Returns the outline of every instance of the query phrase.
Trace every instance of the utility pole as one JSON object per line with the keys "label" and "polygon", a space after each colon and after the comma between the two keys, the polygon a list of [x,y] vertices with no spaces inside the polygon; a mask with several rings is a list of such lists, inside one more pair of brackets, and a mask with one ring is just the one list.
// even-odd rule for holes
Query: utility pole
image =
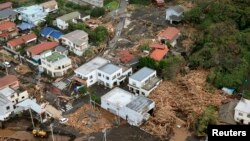
{"label": "utility pole", "polygon": [[105,130],[104,128],[102,132],[104,133],[103,140],[103,141],[107,141],[106,134],[106,127]]}
{"label": "utility pole", "polygon": [[53,128],[53,124],[51,122],[50,126],[52,135],[52,141],[54,141],[54,139]]}
{"label": "utility pole", "polygon": [[29,110],[31,118],[33,129],[35,129],[35,127],[32,114],[30,106],[29,105]]}
{"label": "utility pole", "polygon": [[2,53],[3,60],[6,73],[7,76],[8,74],[8,69],[6,65],[5,64],[5,60],[4,53]]}

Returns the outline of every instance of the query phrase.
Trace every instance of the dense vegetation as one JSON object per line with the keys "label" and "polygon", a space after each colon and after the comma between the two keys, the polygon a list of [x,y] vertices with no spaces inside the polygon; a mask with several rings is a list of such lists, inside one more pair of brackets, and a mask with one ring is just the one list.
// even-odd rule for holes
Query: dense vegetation
{"label": "dense vegetation", "polygon": [[206,131],[209,124],[216,124],[218,118],[218,114],[215,107],[211,106],[208,106],[203,113],[195,122],[193,126],[193,129],[196,135],[200,136],[204,136]]}
{"label": "dense vegetation", "polygon": [[185,14],[186,21],[187,21],[194,25],[198,30],[197,34],[194,37],[195,43],[192,48],[191,55],[189,58],[190,68],[196,68],[201,67],[207,69],[211,69],[211,72],[207,80],[218,88],[225,87],[237,88],[242,85],[244,81],[247,77],[249,72],[250,66],[250,1],[242,0],[220,0],[222,1],[210,0],[211,1],[197,0],[197,6],[190,11]]}
{"label": "dense vegetation", "polygon": [[171,56],[167,58],[160,61],[156,61],[149,57],[143,57],[139,59],[139,67],[144,67],[144,66],[157,70],[157,74],[161,77],[166,80],[173,79],[177,76],[178,73],[180,73],[183,66],[185,62],[184,58],[181,56]]}

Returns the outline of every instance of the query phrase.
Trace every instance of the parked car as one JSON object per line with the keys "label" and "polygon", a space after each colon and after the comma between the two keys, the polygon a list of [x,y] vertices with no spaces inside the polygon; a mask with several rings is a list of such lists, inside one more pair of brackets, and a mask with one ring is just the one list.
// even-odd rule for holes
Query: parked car
{"label": "parked car", "polygon": [[60,121],[59,122],[63,124],[67,122],[68,120],[68,118],[62,118],[58,120]]}
{"label": "parked car", "polygon": [[3,61],[3,65],[7,68],[10,68],[11,66],[11,64],[10,63],[5,61],[4,63]]}

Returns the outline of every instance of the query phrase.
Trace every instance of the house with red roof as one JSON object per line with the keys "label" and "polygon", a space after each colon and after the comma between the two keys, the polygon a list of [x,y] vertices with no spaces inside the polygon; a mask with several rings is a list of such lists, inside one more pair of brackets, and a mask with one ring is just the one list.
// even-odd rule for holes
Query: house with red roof
{"label": "house with red roof", "polygon": [[8,47],[13,50],[19,49],[22,45],[27,44],[31,42],[33,42],[37,40],[37,38],[36,34],[32,33],[28,34],[27,34],[11,40],[7,42],[7,47]]}
{"label": "house with red roof", "polygon": [[26,50],[27,56],[34,58],[32,57],[37,56],[38,56],[44,52],[46,51],[55,49],[58,45],[58,42],[42,42],[39,44],[31,47]]}
{"label": "house with red roof", "polygon": [[180,30],[174,27],[169,27],[159,33],[158,36],[158,40],[162,42],[163,43],[170,43],[170,45],[174,47],[176,45],[177,41],[177,40],[180,36],[181,32],[180,34]]}
{"label": "house with red roof", "polygon": [[0,41],[5,41],[14,37],[18,35],[18,30],[15,23],[10,21],[6,21],[1,23],[0,24]]}
{"label": "house with red roof", "polygon": [[8,9],[12,9],[12,7],[13,3],[11,2],[4,2],[6,3],[1,3],[0,6],[0,10]]}
{"label": "house with red roof", "polygon": [[167,54],[169,50],[167,46],[164,44],[159,44],[155,43],[155,44],[150,45],[150,49],[151,47],[153,51],[150,53],[150,57],[155,60],[157,61],[161,61]]}
{"label": "house with red roof", "polygon": [[19,87],[19,82],[16,76],[14,75],[7,75],[5,76],[0,78],[0,89],[2,89],[6,87],[10,87],[14,89],[18,89]]}

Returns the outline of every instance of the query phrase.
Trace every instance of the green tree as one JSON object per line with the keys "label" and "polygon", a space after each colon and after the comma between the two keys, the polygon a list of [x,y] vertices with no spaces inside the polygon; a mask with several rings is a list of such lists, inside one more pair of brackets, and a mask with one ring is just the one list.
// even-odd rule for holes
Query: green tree
{"label": "green tree", "polygon": [[143,44],[139,46],[140,50],[143,51],[145,50],[148,51],[150,50],[149,44]]}
{"label": "green tree", "polygon": [[86,87],[82,87],[78,89],[79,94],[81,94],[82,95],[87,93],[87,88]]}
{"label": "green tree", "polygon": [[92,34],[92,37],[98,44],[103,42],[107,40],[108,38],[108,31],[105,27],[101,26],[97,26],[99,27],[95,28]]}
{"label": "green tree", "polygon": [[206,134],[207,126],[210,124],[215,124],[217,123],[218,115],[218,114],[215,107],[211,106],[208,106],[200,117],[194,122],[193,129],[196,135],[201,136],[205,136]]}
{"label": "green tree", "polygon": [[157,69],[157,62],[153,59],[149,57],[143,57],[139,59],[139,67],[148,67],[153,69]]}
{"label": "green tree", "polygon": [[95,17],[99,17],[104,15],[105,13],[105,9],[104,8],[96,7],[94,8],[93,8],[91,12],[91,16]]}

